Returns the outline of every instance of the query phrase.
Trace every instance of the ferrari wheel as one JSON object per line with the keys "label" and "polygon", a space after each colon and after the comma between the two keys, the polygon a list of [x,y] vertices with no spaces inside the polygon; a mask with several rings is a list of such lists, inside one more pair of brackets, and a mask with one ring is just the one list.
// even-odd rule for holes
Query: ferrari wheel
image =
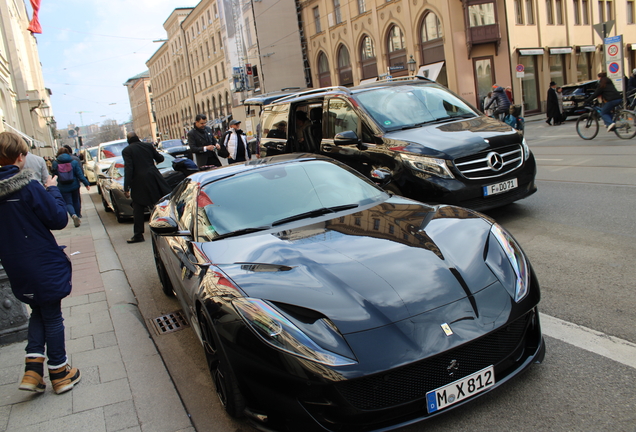
{"label": "ferrari wheel", "polygon": [[211,324],[203,313],[199,313],[199,317],[200,327],[205,353],[207,365],[214,383],[217,395],[223,407],[228,414],[233,417],[238,418],[242,417],[245,406],[245,400],[238,386],[238,382],[221,351]]}
{"label": "ferrari wheel", "polygon": [[158,275],[164,294],[169,297],[174,297],[175,295],[174,289],[172,284],[170,280],[160,256],[154,240],[152,242],[153,253]]}

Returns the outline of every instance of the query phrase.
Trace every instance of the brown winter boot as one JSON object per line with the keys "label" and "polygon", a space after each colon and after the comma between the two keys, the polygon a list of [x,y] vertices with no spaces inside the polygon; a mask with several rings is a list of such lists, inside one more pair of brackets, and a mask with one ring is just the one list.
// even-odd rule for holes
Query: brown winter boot
{"label": "brown winter boot", "polygon": [[26,357],[25,366],[25,373],[20,384],[19,389],[22,390],[41,393],[45,391],[46,384],[43,379],[44,357]]}
{"label": "brown winter boot", "polygon": [[54,369],[49,369],[49,377],[54,390],[56,394],[60,394],[72,389],[75,384],[79,382],[80,378],[80,372],[77,368],[73,368],[68,364]]}

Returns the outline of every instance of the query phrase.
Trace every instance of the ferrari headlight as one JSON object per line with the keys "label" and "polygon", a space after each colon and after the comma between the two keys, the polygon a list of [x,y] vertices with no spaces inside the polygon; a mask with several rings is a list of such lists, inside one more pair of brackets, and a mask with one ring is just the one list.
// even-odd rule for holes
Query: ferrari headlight
{"label": "ferrari headlight", "polygon": [[454,178],[448,167],[445,159],[434,158],[404,153],[399,153],[401,158],[413,169],[431,174],[438,177],[449,179]]}
{"label": "ferrari headlight", "polygon": [[506,264],[503,262],[498,264],[499,269],[493,268],[497,266],[490,265],[495,273],[499,273],[500,280],[504,283],[509,280],[514,281],[514,298],[515,302],[519,302],[528,294],[530,281],[529,272],[529,267],[526,258],[517,242],[512,237],[509,233],[502,228],[499,224],[495,223],[492,226],[490,231],[501,247],[512,269],[513,274],[508,276],[506,271],[502,267]]}
{"label": "ferrari headlight", "polygon": [[240,315],[249,326],[263,341],[276,348],[302,358],[330,366],[341,366],[355,364],[356,361],[325,349],[317,344],[293,323],[267,302],[263,300],[250,298],[237,298],[231,302]]}

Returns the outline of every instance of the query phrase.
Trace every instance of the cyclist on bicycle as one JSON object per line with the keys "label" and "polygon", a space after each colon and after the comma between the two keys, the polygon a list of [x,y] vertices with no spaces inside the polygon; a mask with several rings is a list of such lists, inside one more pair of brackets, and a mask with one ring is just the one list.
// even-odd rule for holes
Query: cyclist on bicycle
{"label": "cyclist on bicycle", "polygon": [[484,107],[484,111],[497,101],[497,107],[492,116],[497,119],[501,119],[501,114],[508,114],[511,103],[506,94],[504,88],[499,86],[495,84],[493,87],[492,98],[488,104]]}
{"label": "cyclist on bicycle", "polygon": [[622,94],[618,91],[616,89],[611,79],[608,78],[606,72],[601,72],[596,76],[599,78],[599,82],[593,95],[586,99],[585,103],[588,104],[601,95],[604,103],[600,113],[604,122],[607,127],[607,131],[610,132],[617,126],[612,120],[610,113],[614,108],[622,102]]}

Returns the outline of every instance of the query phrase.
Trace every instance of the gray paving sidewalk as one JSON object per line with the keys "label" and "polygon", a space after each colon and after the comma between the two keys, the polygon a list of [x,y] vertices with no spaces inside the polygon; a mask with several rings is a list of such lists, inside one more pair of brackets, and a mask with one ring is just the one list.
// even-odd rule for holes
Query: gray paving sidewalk
{"label": "gray paving sidewalk", "polygon": [[68,354],[71,364],[81,370],[82,378],[72,391],[57,396],[54,392],[46,376],[47,389],[42,395],[18,390],[24,367],[25,341],[0,347],[0,431],[23,432],[102,432],[129,431],[170,432],[183,431],[194,432],[194,428],[137,307],[137,303],[118,258],[93,204],[88,195],[82,195],[83,215],[81,227],[75,229],[71,220],[65,229],[55,233],[59,244],[67,246],[67,253],[80,252],[71,256],[74,265],[73,293],[62,302]]}

